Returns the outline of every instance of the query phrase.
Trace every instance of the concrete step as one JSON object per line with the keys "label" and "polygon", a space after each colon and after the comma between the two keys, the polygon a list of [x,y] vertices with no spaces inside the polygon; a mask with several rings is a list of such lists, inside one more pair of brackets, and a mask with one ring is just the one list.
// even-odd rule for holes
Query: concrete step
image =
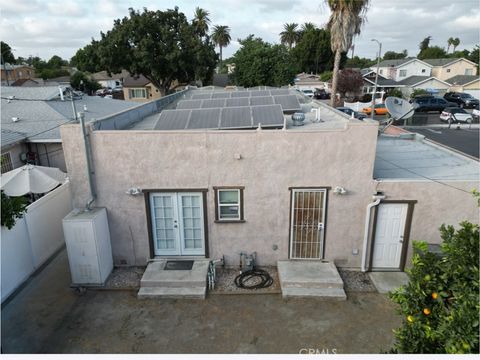
{"label": "concrete step", "polygon": [[165,287],[141,287],[137,295],[137,298],[142,299],[153,298],[186,299],[205,299],[206,295],[206,286],[201,287],[173,287],[169,288]]}
{"label": "concrete step", "polygon": [[281,281],[281,283],[282,287],[297,288],[304,288],[327,289],[335,288],[339,289],[343,289],[343,282],[332,282],[328,281],[324,282],[320,281],[315,282],[313,281],[300,281],[296,280],[298,281]]}
{"label": "concrete step", "polygon": [[293,298],[314,298],[320,300],[327,300],[344,301],[347,299],[346,294],[344,290],[339,288],[325,288],[321,289],[317,288],[306,288],[286,287],[282,287],[282,296],[284,299]]}
{"label": "concrete step", "polygon": [[199,281],[179,280],[157,279],[142,279],[140,283],[141,287],[148,287],[152,288],[156,287],[177,288],[200,287],[206,286],[206,279]]}

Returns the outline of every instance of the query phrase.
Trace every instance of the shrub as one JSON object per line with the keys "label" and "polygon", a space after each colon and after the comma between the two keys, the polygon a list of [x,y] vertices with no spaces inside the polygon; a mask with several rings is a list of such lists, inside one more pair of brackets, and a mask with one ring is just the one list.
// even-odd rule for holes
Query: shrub
{"label": "shrub", "polygon": [[423,95],[428,95],[428,92],[426,90],[422,89],[415,89],[410,95],[410,96],[412,99],[416,97],[416,96]]}
{"label": "shrub", "polygon": [[333,72],[331,71],[326,71],[320,74],[320,80],[326,82],[324,81],[328,81],[331,80],[333,76]]}
{"label": "shrub", "polygon": [[387,97],[389,96],[393,97],[404,98],[403,94],[400,89],[396,88],[395,88],[391,90],[390,91],[387,96]]}
{"label": "shrub", "polygon": [[1,190],[1,225],[6,227],[10,230],[15,224],[17,219],[22,218],[26,210],[28,203],[27,199],[23,197],[9,197]]}
{"label": "shrub", "polygon": [[440,255],[429,252],[425,242],[414,242],[414,253],[412,261],[412,268],[408,271],[409,283],[389,295],[393,301],[400,305],[400,312],[404,318],[402,326],[394,331],[396,338],[396,342],[391,352],[406,353],[479,353],[479,261],[478,250],[480,245],[479,240],[479,226],[468,222],[462,222],[460,230],[456,230],[451,226],[442,225],[440,229],[443,242],[441,246],[442,254]]}

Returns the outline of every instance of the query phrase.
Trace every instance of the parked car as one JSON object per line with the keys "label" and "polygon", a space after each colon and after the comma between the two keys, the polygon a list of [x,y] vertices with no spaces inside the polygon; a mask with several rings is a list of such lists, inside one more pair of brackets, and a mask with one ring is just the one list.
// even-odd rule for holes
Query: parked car
{"label": "parked car", "polygon": [[320,89],[316,88],[314,94],[314,98],[317,99],[330,99],[330,94],[325,91],[324,89]]}
{"label": "parked car", "polygon": [[440,119],[445,122],[453,123],[454,122],[469,122],[471,123],[473,121],[472,114],[471,114],[467,112],[462,108],[458,107],[447,107],[442,111],[440,115]]}
{"label": "parked car", "polygon": [[360,120],[362,120],[366,118],[367,117],[366,114],[355,111],[347,107],[337,107],[336,109],[350,116],[352,116]]}
{"label": "parked car", "polygon": [[112,89],[112,93],[119,93],[123,92],[123,86],[117,86]]}
{"label": "parked car", "polygon": [[312,98],[314,97],[314,93],[313,91],[309,89],[304,89],[306,90],[301,90],[302,93],[306,96]]}
{"label": "parked car", "polygon": [[444,95],[444,99],[448,101],[456,103],[459,107],[464,108],[475,108],[478,104],[479,106],[479,100],[475,98],[471,95],[467,93],[455,92],[448,92]]}
{"label": "parked car", "polygon": [[[388,111],[385,106],[385,104],[376,104],[374,108],[374,114],[377,115],[385,115],[389,112]],[[368,115],[372,114],[371,113],[371,107],[367,107],[362,109],[362,111]]]}
{"label": "parked car", "polygon": [[447,107],[457,107],[456,103],[449,102],[443,98],[430,96],[425,96],[421,97],[417,97],[413,99],[412,104],[416,112],[420,112],[435,111],[441,112]]}
{"label": "parked car", "polygon": [[474,108],[472,112],[473,122],[478,123],[480,122],[480,111],[478,103],[475,108]]}

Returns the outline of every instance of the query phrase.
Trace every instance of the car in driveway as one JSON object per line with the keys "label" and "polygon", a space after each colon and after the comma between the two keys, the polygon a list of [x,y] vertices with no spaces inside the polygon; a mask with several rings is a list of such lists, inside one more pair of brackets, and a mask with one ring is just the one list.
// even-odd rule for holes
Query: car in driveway
{"label": "car in driveway", "polygon": [[325,89],[322,89],[316,88],[314,94],[314,98],[317,99],[330,99],[330,94],[325,91]]}
{"label": "car in driveway", "polygon": [[352,110],[351,108],[345,107],[337,107],[336,109],[350,116],[353,114],[353,117],[359,120],[364,120],[367,116],[366,114]]}
{"label": "car in driveway", "polygon": [[447,92],[444,96],[444,97],[447,101],[456,103],[459,107],[464,108],[474,108],[479,105],[479,100],[473,97],[471,94],[458,92]]}
{"label": "car in driveway", "polygon": [[304,89],[306,90],[301,90],[302,93],[306,96],[312,98],[314,97],[314,93],[313,91],[309,89]]}
{"label": "car in driveway", "polygon": [[[386,109],[385,104],[376,104],[374,108],[374,114],[377,115],[386,115],[388,112],[387,107]],[[365,114],[370,115],[371,113],[371,106],[369,107],[363,108],[362,110]]]}
{"label": "car in driveway", "polygon": [[436,111],[441,112],[447,107],[456,107],[458,104],[447,101],[443,98],[430,96],[423,97],[418,97],[413,99],[412,104],[416,112],[421,112]]}
{"label": "car in driveway", "polygon": [[473,120],[472,114],[469,113],[462,108],[458,107],[447,107],[442,111],[440,115],[440,119],[445,122],[452,123],[456,123],[460,122],[471,123]]}

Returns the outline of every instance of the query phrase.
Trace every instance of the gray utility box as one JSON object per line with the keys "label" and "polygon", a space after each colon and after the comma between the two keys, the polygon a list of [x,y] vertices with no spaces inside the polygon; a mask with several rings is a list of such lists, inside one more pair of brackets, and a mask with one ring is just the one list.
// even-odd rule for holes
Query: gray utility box
{"label": "gray utility box", "polygon": [[68,256],[72,280],[72,286],[102,286],[113,269],[113,263],[109,228],[106,208],[95,208],[87,212],[84,211],[74,210],[63,219],[63,227]]}

